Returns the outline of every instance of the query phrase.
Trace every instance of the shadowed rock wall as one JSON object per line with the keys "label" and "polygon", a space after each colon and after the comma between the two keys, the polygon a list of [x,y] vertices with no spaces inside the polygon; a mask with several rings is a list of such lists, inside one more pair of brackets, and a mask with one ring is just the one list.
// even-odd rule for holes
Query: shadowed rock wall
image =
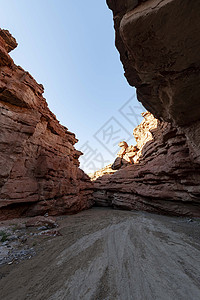
{"label": "shadowed rock wall", "polygon": [[139,151],[134,158],[135,164],[127,166],[117,171],[113,174],[109,174],[108,170],[103,169],[100,171],[94,177],[94,198],[97,206],[111,206],[117,208],[136,210],[145,210],[151,212],[174,215],[200,216],[200,171],[199,166],[190,155],[189,148],[185,134],[169,123],[157,120],[149,113],[144,114],[144,121],[134,129],[134,133]]}
{"label": "shadowed rock wall", "polygon": [[200,17],[200,1],[180,0],[150,0],[146,1],[130,0],[123,1],[121,0],[107,0],[108,6],[113,10],[115,31],[116,31],[116,46],[119,51],[121,60],[125,71],[125,75],[130,85],[137,87],[138,100],[142,102],[146,109],[159,119],[170,122],[174,124],[182,127],[188,141],[190,149],[196,161],[200,162],[199,138],[200,118],[200,41],[199,37]]}
{"label": "shadowed rock wall", "polygon": [[200,102],[199,98],[200,86],[200,57],[199,53],[200,49],[199,31],[200,21],[200,2],[187,0],[183,1],[179,0],[159,0],[137,1],[107,0],[109,7],[113,10],[116,35],[116,45],[120,53],[120,57],[125,70],[125,75],[130,85],[137,87],[138,98],[146,108],[158,118],[161,118],[166,121],[170,121],[178,125],[185,125],[198,120],[200,116]]}
{"label": "shadowed rock wall", "polygon": [[[145,107],[149,111],[158,119],[156,128],[151,132],[143,121],[144,127],[138,126],[134,132],[142,143],[142,149],[138,143],[141,155],[138,163],[120,170],[111,175],[100,176],[95,182],[95,200],[98,205],[109,205],[129,209],[145,210],[162,213],[181,215],[200,216],[200,175],[199,171],[200,155],[199,139],[200,129],[200,42],[199,38],[200,18],[200,1],[160,0],[150,0],[144,1],[140,0],[107,0],[108,6],[113,12],[116,37],[116,46],[120,54],[120,58],[123,64],[126,77],[130,85],[136,87],[138,99]],[[149,138],[150,131],[152,135],[152,140],[145,143],[146,138],[145,133]]]}

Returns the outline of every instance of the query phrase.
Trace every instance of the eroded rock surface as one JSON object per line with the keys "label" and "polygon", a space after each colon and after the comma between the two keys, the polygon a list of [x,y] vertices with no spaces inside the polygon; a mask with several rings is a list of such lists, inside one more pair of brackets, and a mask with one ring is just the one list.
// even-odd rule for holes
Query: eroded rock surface
{"label": "eroded rock surface", "polygon": [[[200,161],[200,100],[199,96],[200,92],[200,42],[199,37],[200,15],[200,2],[187,0],[183,2],[179,0],[125,0],[107,0],[108,6],[113,12],[116,37],[116,46],[120,54],[120,58],[123,64],[125,75],[130,85],[136,87],[138,99],[158,120],[152,119],[156,126],[152,132],[144,122],[144,127],[139,126],[134,131],[140,150],[135,158],[136,164],[120,170],[111,176],[107,175],[96,180],[96,200],[99,204],[103,198],[107,204],[124,208],[138,209],[176,214],[200,215],[199,165]],[[153,139],[149,140],[152,134]]]}
{"label": "eroded rock surface", "polygon": [[200,119],[200,42],[199,38],[200,16],[200,2],[187,0],[183,1],[179,0],[128,0],[124,1],[120,0],[107,0],[108,5],[113,12],[116,35],[116,46],[119,51],[121,60],[123,64],[126,78],[131,86],[136,86],[138,98],[142,103],[146,109],[159,119],[170,122],[175,125],[181,126],[187,138],[190,151],[197,162],[200,162],[200,141],[199,137]]}
{"label": "eroded rock surface", "polygon": [[121,148],[117,155],[117,157],[111,167],[113,170],[117,170],[121,168],[122,167],[126,166],[133,163],[135,157],[138,151],[138,149],[137,147],[132,145],[128,146],[128,144],[124,141],[123,141],[118,144]]}
{"label": "eroded rock surface", "polygon": [[199,54],[200,50],[199,30],[200,22],[200,2],[187,0],[183,1],[179,0],[160,0],[138,1],[107,0],[109,7],[113,10],[116,35],[116,45],[120,53],[121,60],[124,66],[125,71],[125,75],[130,85],[137,87],[138,98],[148,110],[155,116],[179,125],[184,125],[199,120],[200,114],[200,102],[199,98],[200,90],[200,58]]}
{"label": "eroded rock surface", "polygon": [[199,183],[200,177],[200,171],[199,166],[190,154],[189,148],[185,134],[169,123],[160,121],[156,119],[149,113],[142,114],[145,119],[139,126],[134,129],[134,133],[137,143],[137,147],[139,150],[134,158],[135,163],[123,168],[111,175],[107,172],[104,176],[104,171],[98,173],[100,177],[94,181],[94,189],[95,187],[94,197],[97,205],[102,206],[110,206],[124,209],[137,210],[143,210],[165,214],[196,216],[200,216],[200,187]]}
{"label": "eroded rock surface", "polygon": [[89,178],[79,167],[79,163],[78,158],[82,153],[74,148],[74,145],[77,141],[74,134],[70,132],[67,128],[59,124],[55,116],[49,109],[46,101],[42,95],[44,91],[43,86],[35,81],[31,75],[20,67],[15,65],[8,53],[17,46],[15,39],[10,35],[8,31],[0,30],[0,144],[0,218],[17,217],[15,216],[26,215],[32,216],[47,213],[54,215],[65,213],[74,213],[91,206],[91,184]]}

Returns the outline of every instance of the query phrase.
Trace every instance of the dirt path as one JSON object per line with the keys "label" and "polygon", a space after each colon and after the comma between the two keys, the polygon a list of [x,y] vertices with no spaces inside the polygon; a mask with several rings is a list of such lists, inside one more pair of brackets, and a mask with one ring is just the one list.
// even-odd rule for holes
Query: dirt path
{"label": "dirt path", "polygon": [[190,300],[200,300],[200,241],[199,234],[200,224],[198,220],[191,222],[183,218],[173,218],[144,213],[138,213],[95,208],[73,216],[68,216],[59,221],[62,235],[43,242],[45,249],[29,260],[14,266],[2,266],[0,271],[6,273],[0,281],[0,300],[76,300],[80,299],[89,300]]}

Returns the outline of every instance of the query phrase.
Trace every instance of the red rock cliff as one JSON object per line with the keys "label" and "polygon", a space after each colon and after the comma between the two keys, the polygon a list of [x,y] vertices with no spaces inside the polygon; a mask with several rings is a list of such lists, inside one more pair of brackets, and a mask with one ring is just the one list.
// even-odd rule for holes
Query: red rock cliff
{"label": "red rock cliff", "polygon": [[108,5],[113,12],[116,35],[116,46],[120,53],[120,57],[124,67],[126,77],[130,85],[137,87],[138,100],[142,102],[146,109],[159,119],[170,122],[182,128],[186,135],[190,150],[195,160],[200,162],[199,136],[200,128],[200,54],[200,41],[199,37],[200,17],[200,1],[180,0],[107,0]]}
{"label": "red rock cliff", "polygon": [[[138,99],[158,120],[154,121],[156,125],[154,129],[150,131],[148,125],[150,116],[139,126],[134,130],[139,150],[138,155],[142,154],[136,164],[121,169],[113,174],[100,177],[95,181],[95,199],[98,205],[109,205],[129,209],[136,209],[178,215],[200,216],[200,140],[199,136],[200,128],[200,50],[199,30],[200,24],[200,2],[187,0],[107,0],[108,6],[113,12],[116,37],[116,46],[120,54],[120,58],[123,64],[126,77],[130,85],[135,86],[137,90]],[[152,133],[152,140],[148,139]]]}
{"label": "red rock cliff", "polygon": [[8,53],[18,45],[14,39],[7,30],[0,30],[0,149],[1,153],[0,160],[0,218],[14,217],[22,215],[34,215],[48,213],[52,215],[67,213],[75,213],[92,205],[91,196],[91,184],[89,178],[79,167],[78,157],[82,154],[73,147],[77,140],[74,134],[69,132],[67,128],[59,124],[55,116],[48,108],[47,102],[42,95],[44,91],[43,86],[37,83],[29,73],[25,71],[20,67],[15,65]]}
{"label": "red rock cliff", "polygon": [[135,164],[124,167],[112,174],[104,170],[95,173],[94,190],[95,188],[94,197],[95,201],[98,206],[110,206],[118,208],[134,210],[142,210],[164,214],[194,216],[200,216],[200,187],[199,183],[200,177],[200,171],[199,166],[191,156],[187,139],[184,133],[169,123],[160,121],[154,118],[149,112],[144,115],[144,121],[134,129],[134,133],[137,143],[138,152],[134,158]]}

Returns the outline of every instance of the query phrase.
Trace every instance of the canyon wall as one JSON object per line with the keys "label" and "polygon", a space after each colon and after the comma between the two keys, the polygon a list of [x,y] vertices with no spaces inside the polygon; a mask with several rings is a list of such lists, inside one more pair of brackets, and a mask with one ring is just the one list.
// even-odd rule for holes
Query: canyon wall
{"label": "canyon wall", "polygon": [[77,141],[74,134],[69,131],[66,127],[60,125],[54,114],[49,109],[47,103],[43,96],[44,89],[42,85],[37,83],[31,75],[20,67],[15,65],[8,53],[17,46],[16,40],[5,30],[0,30],[0,144],[0,219],[22,216],[20,215],[31,216],[48,213],[52,215],[77,212],[83,209],[89,208],[92,204],[91,192],[91,183],[89,178],[79,167],[78,157],[83,154],[75,149],[74,145]]}
{"label": "canyon wall", "polygon": [[[148,111],[152,113],[158,120],[155,129],[149,132],[148,128],[139,126],[134,132],[137,138],[137,131],[143,140],[142,146],[138,144],[141,153],[139,161],[135,164],[119,170],[113,174],[100,177],[95,181],[95,200],[98,205],[109,205],[129,209],[137,209],[179,215],[200,216],[200,175],[199,171],[200,163],[200,100],[199,96],[200,88],[200,42],[199,38],[200,18],[200,1],[180,0],[107,0],[107,4],[113,13],[116,36],[116,46],[120,54],[120,58],[124,67],[125,75],[129,84],[136,87],[138,99]],[[145,142],[145,132],[152,135],[152,140]]]}
{"label": "canyon wall", "polygon": [[94,174],[94,198],[97,206],[109,206],[122,209],[139,210],[174,215],[200,216],[200,168],[190,154],[187,138],[184,133],[169,123],[160,121],[156,119],[149,113],[145,113],[143,122],[134,129],[134,134],[137,144],[139,150],[134,158],[134,163],[124,167],[112,174],[109,170],[109,166]]}
{"label": "canyon wall", "polygon": [[120,0],[107,0],[108,5],[113,12],[114,18],[114,25],[116,33],[116,46],[120,53],[120,58],[124,67],[126,77],[130,85],[136,87],[138,99],[143,104],[146,109],[159,119],[173,123],[173,124],[183,128],[189,143],[190,150],[193,154],[194,159],[200,162],[199,140],[200,124],[200,57],[200,42],[199,38],[200,16],[200,1],[180,0],[128,0],[124,1]]}
{"label": "canyon wall", "polygon": [[200,103],[199,99],[200,83],[200,57],[199,53],[200,47],[199,35],[200,15],[200,2],[187,0],[152,0],[144,1],[128,0],[124,1],[120,0],[107,0],[109,7],[113,10],[116,35],[116,45],[120,53],[120,57],[124,67],[126,77],[130,85],[135,86],[137,90],[138,99],[154,116],[181,126],[189,124],[195,121],[199,121],[200,115]]}

